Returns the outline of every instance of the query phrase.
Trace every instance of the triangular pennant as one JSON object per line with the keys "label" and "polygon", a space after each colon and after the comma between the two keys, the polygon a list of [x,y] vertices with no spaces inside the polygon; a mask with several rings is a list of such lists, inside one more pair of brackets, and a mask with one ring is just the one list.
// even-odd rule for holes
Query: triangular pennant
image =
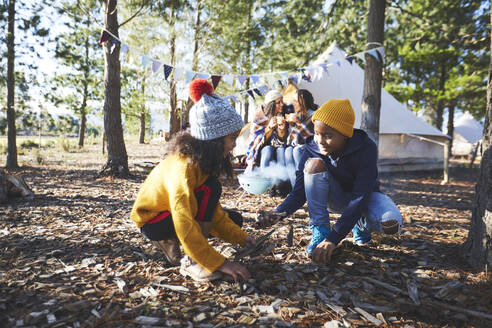
{"label": "triangular pennant", "polygon": [[254,99],[255,99],[254,94],[252,90],[247,90],[247,93]]}
{"label": "triangular pennant", "polygon": [[113,38],[111,41],[112,45],[110,51],[111,55],[116,47],[117,46],[122,43],[117,39]]}
{"label": "triangular pennant", "polygon": [[184,70],[184,69],[176,67],[174,69],[174,73],[173,77],[175,81],[178,81],[182,74],[183,74]]}
{"label": "triangular pennant", "polygon": [[354,58],[353,56],[349,56],[345,58],[348,62],[352,65]]}
{"label": "triangular pennant", "polygon": [[281,71],[283,72],[279,72],[279,73],[282,79],[283,77],[283,79],[287,78],[288,74],[288,71]]}
{"label": "triangular pennant", "polygon": [[121,53],[125,53],[129,51],[129,46],[127,44],[123,43],[121,45]]}
{"label": "triangular pennant", "polygon": [[374,49],[370,49],[372,50],[367,51],[367,53],[374,57],[376,60],[380,61],[380,59],[379,59],[377,51]]}
{"label": "triangular pennant", "polygon": [[165,79],[166,81],[169,76],[173,68],[173,67],[166,64],[164,64],[164,73]]}
{"label": "triangular pennant", "polygon": [[197,76],[198,78],[207,80],[208,79],[210,78],[210,74],[204,73],[198,73]]}
{"label": "triangular pennant", "polygon": [[266,94],[269,90],[270,89],[266,86],[262,86],[258,88],[263,94]]}
{"label": "triangular pennant", "polygon": [[251,75],[250,77],[253,84],[257,84],[259,81],[259,76],[257,75]]}
{"label": "triangular pennant", "polygon": [[380,47],[375,49],[376,50],[379,57],[380,62],[382,62],[384,66],[385,62],[384,47]]}
{"label": "triangular pennant", "polygon": [[195,72],[191,71],[186,71],[186,83],[188,83],[192,81],[196,74]]}
{"label": "triangular pennant", "polygon": [[148,56],[144,55],[142,55],[141,62],[142,66],[145,68],[151,60]]}
{"label": "triangular pennant", "polygon": [[157,60],[153,60],[152,63],[152,72],[155,73],[158,71],[162,64],[161,62]]}
{"label": "triangular pennant", "polygon": [[240,84],[242,86],[246,80],[247,76],[245,75],[238,75],[237,77]]}
{"label": "triangular pennant", "polygon": [[364,64],[366,63],[365,56],[365,54],[363,53],[358,53],[354,55],[356,57],[362,60]]}
{"label": "triangular pennant", "polygon": [[227,74],[222,77],[222,78],[225,82],[232,86],[234,81],[234,75],[230,74]]}
{"label": "triangular pennant", "polygon": [[296,75],[290,75],[288,78],[293,81],[296,85],[298,82],[298,76]]}
{"label": "triangular pennant", "polygon": [[212,75],[211,77],[212,83],[214,90],[216,89],[222,77],[223,76],[217,75]]}
{"label": "triangular pennant", "polygon": [[109,32],[103,29],[101,32],[100,40],[99,41],[99,45],[101,45],[105,42],[111,39],[112,37]]}
{"label": "triangular pennant", "polygon": [[257,95],[261,97],[262,96],[264,95],[260,92],[259,88],[256,88],[252,90],[257,94]]}

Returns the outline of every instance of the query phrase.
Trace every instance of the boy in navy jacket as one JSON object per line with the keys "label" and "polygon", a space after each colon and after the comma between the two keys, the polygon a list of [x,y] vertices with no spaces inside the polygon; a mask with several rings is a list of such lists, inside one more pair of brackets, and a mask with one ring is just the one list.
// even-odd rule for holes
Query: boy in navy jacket
{"label": "boy in navy jacket", "polygon": [[[308,139],[296,172],[296,180],[294,188],[285,200],[272,213],[260,215],[260,225],[268,226],[283,218],[275,213],[292,214],[307,201],[310,218],[310,227],[312,231],[312,240],[305,251],[318,263],[329,263],[333,251],[338,243],[352,230],[356,244],[367,244],[371,239],[371,231],[384,232],[390,234],[399,232],[402,222],[402,216],[391,198],[381,193],[379,187],[377,164],[378,151],[376,145],[363,130],[354,129],[355,114],[348,99],[334,99],[325,103],[313,114],[314,136]],[[341,218],[330,228],[329,212],[341,213]]]}

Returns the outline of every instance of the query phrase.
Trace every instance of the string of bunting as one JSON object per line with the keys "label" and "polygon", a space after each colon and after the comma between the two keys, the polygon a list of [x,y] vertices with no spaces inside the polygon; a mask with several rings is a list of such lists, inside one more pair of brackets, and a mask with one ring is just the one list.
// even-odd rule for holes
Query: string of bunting
{"label": "string of bunting", "polygon": [[[150,66],[151,71],[155,74],[162,70],[164,76],[164,80],[168,81],[169,76],[173,73],[174,82],[184,78],[186,84],[190,83],[194,78],[210,79],[215,90],[221,81],[223,81],[234,87],[235,80],[238,88],[244,87],[247,80],[254,87],[224,97],[229,98],[236,102],[240,101],[240,95],[248,95],[255,100],[255,95],[260,97],[276,86],[282,87],[287,84],[289,79],[296,83],[302,80],[310,82],[320,78],[324,72],[329,75],[328,67],[335,65],[341,66],[340,61],[321,63],[312,65],[305,67],[282,71],[245,75],[238,75],[230,73],[224,74],[214,74],[197,72],[166,64],[145,54],[140,56],[140,63],[143,68]],[[100,45],[110,41],[112,45],[109,52],[113,53],[115,47],[119,45],[122,53],[128,53],[130,49],[128,45],[106,29],[102,29],[99,44]],[[346,57],[347,61],[352,64],[354,58],[361,58],[365,63],[364,54],[368,53],[373,56],[378,60],[384,63],[384,47],[379,47]]]}

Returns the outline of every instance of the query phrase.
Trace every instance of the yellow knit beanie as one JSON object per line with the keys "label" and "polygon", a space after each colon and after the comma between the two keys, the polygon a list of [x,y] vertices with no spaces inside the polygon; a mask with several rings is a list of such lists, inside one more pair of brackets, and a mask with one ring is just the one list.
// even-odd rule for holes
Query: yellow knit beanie
{"label": "yellow knit beanie", "polygon": [[341,133],[343,135],[348,137],[352,137],[353,133],[353,127],[355,119],[355,114],[353,109],[348,99],[332,99],[323,104],[320,108],[316,110],[312,117],[312,121],[318,120],[322,122]]}

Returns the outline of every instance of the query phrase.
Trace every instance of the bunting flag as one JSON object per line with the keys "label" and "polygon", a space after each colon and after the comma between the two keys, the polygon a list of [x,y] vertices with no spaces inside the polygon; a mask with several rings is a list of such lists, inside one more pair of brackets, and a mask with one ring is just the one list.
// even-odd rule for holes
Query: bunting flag
{"label": "bunting flag", "polygon": [[191,71],[186,71],[186,83],[190,83],[194,78],[196,74],[195,72]]}
{"label": "bunting flag", "polygon": [[165,80],[167,81],[168,78],[173,68],[173,67],[166,64],[164,64],[164,70]]}
{"label": "bunting flag", "polygon": [[378,47],[380,48],[376,48],[376,50],[379,55],[381,59],[381,61],[384,65],[385,63],[385,54],[384,47]]}
{"label": "bunting flag", "polygon": [[182,74],[183,74],[184,70],[181,68],[175,67],[174,70],[174,75],[173,77],[175,81],[178,81]]}
{"label": "bunting flag", "polygon": [[232,74],[227,74],[222,77],[222,78],[225,82],[232,86],[234,82],[234,75]]}
{"label": "bunting flag", "polygon": [[123,43],[121,45],[121,53],[127,53],[129,50],[129,46],[127,44]]}
{"label": "bunting flag", "polygon": [[266,94],[269,90],[270,89],[266,86],[262,86],[258,88],[263,94]]}
{"label": "bunting flag", "polygon": [[158,71],[162,64],[161,62],[157,60],[153,60],[152,63],[152,67],[151,65],[152,71],[154,74]]}
{"label": "bunting flag", "polygon": [[103,29],[101,32],[100,40],[99,41],[99,45],[101,45],[105,42],[106,42],[112,38],[112,37],[109,33],[109,32]]}
{"label": "bunting flag", "polygon": [[367,51],[367,53],[374,57],[377,60],[381,62],[378,56],[378,54],[377,50],[374,49],[370,49],[372,50]]}
{"label": "bunting flag", "polygon": [[259,76],[257,75],[251,75],[250,77],[253,84],[257,84],[259,81]]}
{"label": "bunting flag", "polygon": [[252,90],[247,90],[247,93],[254,99],[255,99],[254,94]]}
{"label": "bunting flag", "polygon": [[211,77],[212,83],[214,90],[216,89],[222,77],[223,76],[217,75],[212,75]]}
{"label": "bunting flag", "polygon": [[240,84],[242,86],[246,80],[247,76],[245,75],[238,75],[237,77]]}
{"label": "bunting flag", "polygon": [[142,55],[142,59],[141,62],[143,67],[145,68],[151,60],[148,56],[144,55]]}
{"label": "bunting flag", "polygon": [[207,80],[208,79],[210,78],[210,74],[204,73],[197,73],[197,77],[203,79]]}
{"label": "bunting flag", "polygon": [[360,52],[362,53],[355,54],[354,56],[360,59],[361,59],[364,64],[366,63],[365,56],[365,52]]}
{"label": "bunting flag", "polygon": [[353,56],[349,56],[345,58],[348,62],[352,65],[354,58]]}
{"label": "bunting flag", "polygon": [[264,95],[260,92],[259,88],[256,88],[252,90],[257,94],[257,95],[261,97],[262,96]]}
{"label": "bunting flag", "polygon": [[[295,75],[290,75],[292,76],[287,77],[294,82],[296,85],[298,82],[298,77]],[[280,83],[280,80],[279,81]]]}
{"label": "bunting flag", "polygon": [[117,46],[121,43],[118,39],[114,38],[112,40],[111,39],[112,45],[110,49],[110,50],[111,55],[116,47]]}

